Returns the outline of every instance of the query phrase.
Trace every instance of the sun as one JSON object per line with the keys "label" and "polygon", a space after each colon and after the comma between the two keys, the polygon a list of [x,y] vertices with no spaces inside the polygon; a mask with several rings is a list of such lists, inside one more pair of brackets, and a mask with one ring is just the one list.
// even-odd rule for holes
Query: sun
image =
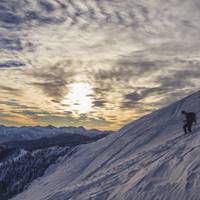
{"label": "sun", "polygon": [[69,86],[69,91],[64,100],[63,99],[63,104],[67,105],[68,109],[68,110],[77,112],[80,114],[82,114],[90,112],[92,109],[92,102],[91,95],[93,92],[92,93],[92,88],[89,83],[85,83],[81,82],[79,83],[74,83],[70,85]]}

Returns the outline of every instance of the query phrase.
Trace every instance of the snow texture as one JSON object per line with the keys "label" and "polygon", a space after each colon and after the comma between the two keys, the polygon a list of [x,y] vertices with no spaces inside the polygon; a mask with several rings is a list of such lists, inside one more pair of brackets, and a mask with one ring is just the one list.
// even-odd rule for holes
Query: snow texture
{"label": "snow texture", "polygon": [[79,146],[70,158],[65,157],[62,162],[55,166],[42,177],[36,180],[22,193],[11,200],[92,200],[153,200],[199,200],[200,182],[200,129],[198,125],[194,127],[192,135],[187,135],[183,134],[182,126],[183,117],[181,113],[182,110],[191,111],[195,111],[199,117],[200,105],[200,91],[177,102],[140,119],[123,127],[118,134],[108,136],[94,143]]}

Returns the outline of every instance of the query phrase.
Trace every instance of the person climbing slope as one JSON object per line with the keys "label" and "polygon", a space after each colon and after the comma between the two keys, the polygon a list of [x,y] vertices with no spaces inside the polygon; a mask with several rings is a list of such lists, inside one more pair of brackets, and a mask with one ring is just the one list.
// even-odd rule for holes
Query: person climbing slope
{"label": "person climbing slope", "polygon": [[182,114],[185,115],[184,125],[183,128],[186,135],[189,131],[191,134],[192,130],[192,127],[193,123],[197,124],[196,115],[194,112],[190,112],[182,111]]}

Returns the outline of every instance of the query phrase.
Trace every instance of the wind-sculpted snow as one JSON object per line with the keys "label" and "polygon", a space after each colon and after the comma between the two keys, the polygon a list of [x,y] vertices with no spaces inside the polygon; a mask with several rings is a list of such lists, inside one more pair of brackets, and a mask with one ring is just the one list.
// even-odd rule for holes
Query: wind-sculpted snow
{"label": "wind-sculpted snow", "polygon": [[107,137],[95,143],[80,146],[74,154],[57,167],[53,173],[47,174],[42,178],[32,183],[28,189],[14,198],[12,200],[61,200],[75,200],[79,199],[84,200],[105,200],[150,200],[154,199],[161,200],[167,200],[171,199],[182,200],[199,200],[200,178],[200,160],[199,156],[200,152],[200,130],[199,126],[194,127],[193,135],[184,135],[182,128],[183,119],[181,113],[183,109],[190,111],[195,111],[199,117],[200,105],[200,91],[180,101],[153,113],[123,127],[118,134]]}

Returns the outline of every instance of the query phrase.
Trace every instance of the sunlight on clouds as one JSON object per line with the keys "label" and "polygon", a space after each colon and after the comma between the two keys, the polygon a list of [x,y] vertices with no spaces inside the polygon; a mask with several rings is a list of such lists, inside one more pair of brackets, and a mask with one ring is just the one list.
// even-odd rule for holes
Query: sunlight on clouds
{"label": "sunlight on clouds", "polygon": [[93,93],[90,84],[81,82],[82,83],[74,83],[70,85],[69,86],[69,92],[65,97],[65,98],[62,103],[63,104],[67,106],[66,111],[70,111],[75,112],[80,114],[87,113],[91,111],[92,111],[92,100],[90,95]]}
{"label": "sunlight on clouds", "polygon": [[[200,21],[199,3],[195,0],[187,1],[175,0],[171,1],[137,0],[126,1],[110,0],[93,1],[89,0],[54,1],[44,0],[54,9],[47,13],[48,7],[41,6],[40,0],[30,1],[22,0],[0,1],[1,12],[0,25],[1,32],[0,39],[0,54],[1,58],[0,65],[0,123],[7,124],[19,124],[24,125],[33,124],[63,126],[73,125],[77,126],[81,125],[88,128],[109,129],[117,129],[127,122],[138,118],[158,108],[174,101],[199,88],[200,66],[200,52],[199,48],[200,34],[199,19]],[[8,21],[6,18],[9,12],[12,17]]]}

